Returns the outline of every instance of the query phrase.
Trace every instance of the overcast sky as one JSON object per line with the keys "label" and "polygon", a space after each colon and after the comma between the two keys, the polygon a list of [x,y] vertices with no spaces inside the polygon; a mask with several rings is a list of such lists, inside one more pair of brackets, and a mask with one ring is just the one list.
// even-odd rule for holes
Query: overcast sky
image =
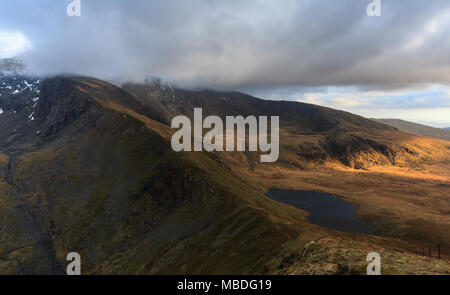
{"label": "overcast sky", "polygon": [[369,0],[284,0],[280,1],[234,0],[181,0],[159,1],[81,0],[81,17],[70,17],[65,13],[69,0],[0,0],[0,57],[20,56],[31,72],[42,75],[62,73],[74,73],[102,78],[139,81],[149,76],[158,76],[182,86],[240,90],[265,98],[297,100],[343,109],[369,117],[393,117],[422,122],[441,127],[450,125],[450,0],[381,0],[381,16],[368,16],[366,10]]}

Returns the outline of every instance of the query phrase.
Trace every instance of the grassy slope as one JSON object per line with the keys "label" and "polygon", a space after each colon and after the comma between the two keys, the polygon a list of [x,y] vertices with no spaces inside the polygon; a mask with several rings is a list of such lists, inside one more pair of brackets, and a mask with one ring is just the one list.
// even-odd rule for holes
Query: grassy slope
{"label": "grassy slope", "polygon": [[[358,206],[357,215],[374,223],[379,234],[407,239],[411,244],[411,250],[421,252],[423,247],[431,245],[435,256],[437,244],[441,245],[442,251],[449,255],[450,237],[447,232],[450,227],[450,205],[448,197],[450,174],[450,145],[446,141],[414,136],[400,132],[385,125],[372,125],[365,119],[342,112],[337,112],[324,108],[285,102],[267,102],[237,93],[220,93],[208,91],[192,91],[170,90],[140,85],[128,85],[124,87],[145,103],[150,101],[169,114],[168,118],[180,113],[188,113],[194,107],[203,107],[204,117],[208,114],[252,114],[281,115],[281,154],[277,165],[260,165],[257,156],[251,153],[226,153],[214,154],[214,158],[222,164],[251,179],[267,189],[276,188],[314,189],[337,194]],[[321,130],[311,131],[308,122],[314,122],[313,126],[322,126]],[[329,122],[316,119],[325,115]],[[175,97],[183,97],[182,102]]]}
{"label": "grassy slope", "polygon": [[[381,252],[384,258],[382,270],[386,273],[449,273],[448,263],[413,255],[410,244],[394,239],[344,233],[318,227],[305,222],[306,213],[263,197],[266,189],[273,186],[286,187],[293,185],[285,175],[291,175],[293,183],[313,184],[319,180],[318,176],[297,175],[293,166],[269,167],[254,165],[253,173],[249,167],[253,157],[242,153],[220,154],[190,153],[174,154],[169,147],[170,128],[143,115],[147,109],[131,109],[121,104],[120,95],[114,87],[100,82],[80,80],[74,99],[86,99],[86,94],[97,102],[85,114],[60,131],[54,139],[19,156],[12,162],[13,178],[8,181],[0,181],[0,215],[3,219],[0,238],[0,273],[56,273],[61,272],[65,254],[71,251],[78,251],[82,254],[84,273],[365,273],[365,254],[374,250]],[[0,159],[0,171],[5,171],[9,157],[4,155]],[[344,175],[336,168],[338,176]],[[314,239],[315,244],[307,246]]]}
{"label": "grassy slope", "polygon": [[[272,102],[264,101],[239,93],[221,93],[209,91],[187,91],[163,88],[153,85],[124,85],[128,90],[144,103],[156,104],[161,112],[168,114],[167,118],[182,113],[191,112],[193,107],[202,107],[204,115],[213,114],[223,115],[234,114],[279,115],[281,122],[280,134],[281,142],[280,158],[276,165],[260,165],[258,156],[252,153],[224,153],[214,154],[215,159],[235,171],[252,179],[267,188],[281,188],[314,189],[338,194],[359,207],[357,214],[375,224],[378,233],[385,235],[420,240],[425,246],[441,244],[449,254],[450,244],[450,237],[447,232],[450,227],[450,202],[448,195],[450,184],[450,144],[444,140],[420,137],[404,133],[388,126],[346,113],[315,106],[290,102]],[[413,246],[421,249],[422,245]]]}
{"label": "grassy slope", "polygon": [[[264,189],[260,194],[260,196],[255,196],[256,202],[256,206],[264,208],[267,204],[262,205],[262,203],[272,203],[265,198],[261,198],[263,192],[274,184],[271,180],[269,185],[261,185],[261,177],[255,177],[255,171],[250,172],[247,165],[249,161],[249,156],[241,153],[227,153],[227,155],[233,155],[230,157],[225,156],[225,160],[222,156],[226,154],[222,153],[220,154],[209,154],[213,159],[221,164],[221,165],[231,167],[241,176],[244,177],[243,171],[247,171],[252,175],[248,175],[249,178],[252,178],[257,182],[255,183],[257,187],[263,187]],[[332,272],[335,271],[339,272],[339,271],[343,272],[350,271],[354,266],[346,264],[349,262],[344,259],[342,260],[344,261],[331,263],[328,260],[328,264],[324,266],[312,266],[300,260],[301,266],[298,266],[298,261],[293,265],[296,265],[296,271],[292,272],[316,273],[314,272],[326,272],[328,266],[329,268],[331,264],[331,270],[328,271]],[[300,224],[302,230],[308,229],[308,234],[301,238],[298,238],[294,244],[293,242],[294,247],[288,251],[294,251],[287,256],[289,256],[298,251],[302,252],[307,242],[305,239],[311,238],[312,239],[318,235],[323,234],[320,230],[314,229],[315,235],[311,232],[309,224]],[[286,206],[278,204],[270,204],[269,212],[280,212],[280,209],[283,215],[288,215],[293,214],[288,211]],[[436,265],[436,269],[440,269],[441,272],[445,272],[448,270],[448,266],[444,263],[440,263],[438,268],[435,261],[423,268],[423,272],[426,273],[427,271],[431,271]],[[392,264],[399,264],[395,266],[391,266],[391,270],[395,273],[396,271],[401,272],[400,268],[403,263],[398,263],[393,261],[398,261],[402,260],[398,258],[397,255],[391,255],[392,260]],[[340,241],[344,239],[342,233],[338,233],[337,237],[330,238],[326,244],[336,242],[336,238]],[[372,248],[374,244],[373,240],[366,245],[369,248],[362,247],[355,252],[359,252],[358,255],[362,255],[362,253],[372,246]],[[399,247],[405,247],[410,251],[414,252],[415,248],[409,244],[403,245]],[[273,171],[270,169],[267,170],[268,167],[264,167],[262,175],[267,175],[267,172]],[[278,184],[276,187],[287,187],[288,183],[286,182],[281,182],[281,185]],[[420,262],[416,262],[415,267],[421,264],[423,259],[421,258]],[[410,268],[408,271],[411,273],[414,273],[414,268]],[[202,161],[197,162],[202,164],[208,161],[204,160],[206,159],[202,159]],[[325,246],[327,252],[331,248],[328,246]],[[280,268],[278,265],[276,272],[285,267]],[[292,171],[286,171],[287,173],[292,175]],[[335,250],[336,245],[330,247]],[[146,124],[151,128],[152,128],[151,124]],[[167,136],[168,131],[163,135]],[[158,124],[158,130],[161,128]],[[329,254],[332,256],[335,254],[327,253]],[[366,264],[360,263],[360,266]],[[215,174],[216,179],[219,177]],[[351,247],[355,247],[354,243]],[[359,271],[363,271],[360,267]],[[380,244],[380,241],[375,242]],[[348,250],[350,249],[345,249],[344,252]],[[416,257],[412,254],[411,255],[412,257]],[[282,259],[287,259],[284,256]],[[385,241],[381,242],[382,245]],[[142,121],[142,117],[138,117],[141,119]],[[303,242],[301,242],[302,238],[303,238]],[[391,242],[387,242],[388,245]],[[274,269],[269,271],[275,271]],[[243,165],[242,163],[247,163]],[[212,169],[208,171],[213,171]],[[272,207],[276,206],[277,208]],[[337,244],[340,246],[340,243]],[[263,178],[266,176],[262,176]],[[279,257],[276,259],[280,259]],[[238,164],[241,163],[241,165]],[[302,187],[305,188],[305,186]],[[398,249],[395,250],[398,251]]]}
{"label": "grassy slope", "polygon": [[[264,212],[252,207],[250,195],[257,193],[228,171],[215,167],[216,175],[222,175],[221,181],[213,180],[206,170],[213,171],[214,162],[203,161],[203,166],[198,166],[195,159],[184,158],[172,152],[166,139],[148,129],[138,120],[113,110],[107,109],[96,103],[84,116],[59,132],[56,138],[34,152],[25,152],[16,158],[13,167],[14,175],[11,183],[2,185],[2,197],[1,216],[5,218],[0,253],[4,259],[0,264],[1,273],[59,273],[65,254],[71,251],[79,251],[83,256],[84,273],[250,273],[268,258],[274,248],[297,234],[292,229],[269,222]],[[26,216],[13,212],[19,199],[30,214]],[[11,201],[7,203],[8,189],[12,191],[16,185],[19,191],[11,193]],[[58,261],[48,264],[48,257],[57,257]],[[296,219],[302,219],[298,213]]]}

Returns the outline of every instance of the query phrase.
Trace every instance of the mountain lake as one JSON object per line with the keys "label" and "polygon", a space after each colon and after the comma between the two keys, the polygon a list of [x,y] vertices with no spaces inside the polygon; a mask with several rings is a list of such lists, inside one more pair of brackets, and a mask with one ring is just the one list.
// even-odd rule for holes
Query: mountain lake
{"label": "mountain lake", "polygon": [[356,206],[350,203],[340,200],[337,196],[330,194],[312,191],[284,190],[271,190],[265,195],[273,200],[295,206],[309,212],[310,214],[308,221],[314,224],[334,229],[357,233],[369,234],[373,235],[374,233],[373,226],[369,223],[358,219],[355,215]]}

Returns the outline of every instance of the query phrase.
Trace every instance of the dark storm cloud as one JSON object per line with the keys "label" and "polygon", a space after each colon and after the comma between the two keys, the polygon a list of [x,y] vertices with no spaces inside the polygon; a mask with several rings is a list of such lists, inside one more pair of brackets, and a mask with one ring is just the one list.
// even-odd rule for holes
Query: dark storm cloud
{"label": "dark storm cloud", "polygon": [[370,17],[365,13],[369,0],[239,1],[198,0],[156,1],[82,0],[82,17],[68,17],[66,13],[67,0],[45,0],[35,1],[19,0],[6,2],[2,0],[0,12],[0,30],[19,30],[29,39],[33,47],[23,57],[32,71],[43,74],[66,72],[95,76],[108,79],[137,80],[154,75],[185,85],[226,88],[252,89],[286,87],[357,86],[363,88],[387,89],[439,83],[447,85],[450,81],[450,2],[445,0],[424,1],[416,0],[382,0],[382,17]]}

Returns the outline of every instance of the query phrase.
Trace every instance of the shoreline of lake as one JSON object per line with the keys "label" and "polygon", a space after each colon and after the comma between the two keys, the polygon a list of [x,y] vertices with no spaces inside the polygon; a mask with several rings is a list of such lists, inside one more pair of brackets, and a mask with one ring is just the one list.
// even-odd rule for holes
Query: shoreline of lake
{"label": "shoreline of lake", "polygon": [[373,225],[370,223],[359,219],[355,216],[356,206],[350,203],[343,201],[336,195],[313,191],[287,190],[269,190],[266,194],[266,196],[273,200],[283,203],[288,204],[309,212],[310,214],[308,221],[314,224],[338,230],[365,234],[374,235]]}

